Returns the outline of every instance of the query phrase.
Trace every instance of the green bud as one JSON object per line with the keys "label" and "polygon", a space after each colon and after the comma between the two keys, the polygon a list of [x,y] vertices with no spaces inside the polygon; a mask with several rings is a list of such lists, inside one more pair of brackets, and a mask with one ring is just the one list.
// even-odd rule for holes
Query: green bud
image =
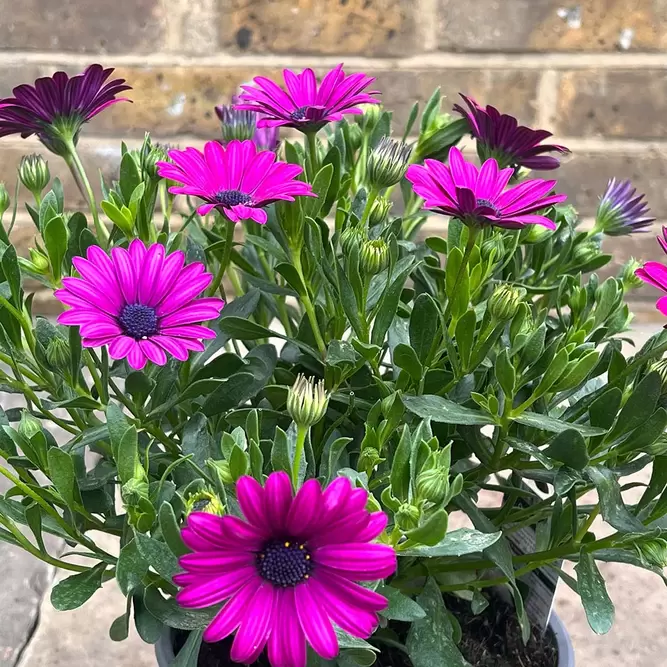
{"label": "green bud", "polygon": [[379,120],[382,113],[382,106],[379,104],[362,104],[357,107],[362,110],[364,114],[355,116],[356,122],[364,128],[369,129],[373,129]]}
{"label": "green bud", "polygon": [[377,449],[373,447],[365,447],[361,452],[359,457],[357,466],[359,470],[367,472],[369,476],[376,466],[385,460],[380,455]]}
{"label": "green bud", "polygon": [[463,118],[455,120],[447,113],[439,113],[431,122],[426,130],[420,134],[412,161],[417,163],[429,158],[443,161],[447,159],[450,148],[458,143],[464,135],[471,131],[467,120]]}
{"label": "green bud", "polygon": [[214,461],[212,460],[207,463],[215,467],[221,480],[225,484],[234,484],[234,479],[231,473],[229,462],[225,460],[220,460]]}
{"label": "green bud", "polygon": [[59,336],[56,336],[49,341],[46,350],[46,358],[49,364],[54,368],[62,371],[68,369],[70,364],[70,352],[69,345],[65,339]]}
{"label": "green bud", "polygon": [[352,250],[355,246],[358,250],[367,239],[366,233],[362,227],[348,227],[341,232],[340,241],[344,256],[349,256],[352,252]]}
{"label": "green bud", "polygon": [[399,182],[405,174],[409,164],[412,148],[401,141],[397,141],[385,136],[381,138],[368,157],[367,172],[370,185],[375,188],[380,189],[389,187]]}
{"label": "green bud", "polygon": [[573,263],[575,266],[585,264],[589,262],[600,254],[600,245],[596,241],[590,240],[576,245],[573,252]]}
{"label": "green bud", "polygon": [[126,505],[138,505],[141,499],[148,500],[149,498],[149,484],[144,477],[133,477],[122,486],[122,497]]}
{"label": "green bud", "polygon": [[492,256],[496,261],[503,257],[505,250],[503,240],[501,234],[494,234],[485,240],[484,241],[480,248],[481,255],[484,260],[489,260]]}
{"label": "green bud", "polygon": [[329,393],[325,391],[324,380],[315,381],[299,373],[295,382],[290,388],[288,392],[286,408],[288,413],[298,427],[309,427],[319,422],[325,415],[329,400]]}
{"label": "green bud", "polygon": [[225,512],[224,506],[218,496],[213,492],[209,490],[201,490],[189,496],[186,502],[186,516],[193,512],[203,512],[223,516]]}
{"label": "green bud", "polygon": [[360,126],[356,124],[349,124],[348,127],[348,131],[349,145],[353,152],[356,152],[361,146],[363,142],[363,136],[364,134]]}
{"label": "green bud", "polygon": [[390,210],[394,204],[386,198],[379,195],[374,202],[369,215],[369,225],[372,227],[383,223],[387,220]]}
{"label": "green bud", "polygon": [[395,520],[400,529],[404,531],[412,530],[418,526],[421,515],[421,510],[416,506],[406,503],[402,503],[395,515]]}
{"label": "green bud", "polygon": [[449,491],[449,468],[436,467],[429,470],[426,470],[420,473],[417,479],[417,493],[419,497],[432,503],[438,505],[444,503],[447,498]]}
{"label": "green bud", "polygon": [[541,225],[533,224],[528,226],[522,241],[528,244],[535,244],[545,242],[555,231]]}
{"label": "green bud", "polygon": [[389,262],[389,245],[382,239],[376,239],[364,242],[360,250],[360,261],[362,270],[369,275],[374,275],[380,272],[386,268]]}
{"label": "green bud", "polygon": [[10,203],[10,200],[8,192],[4,183],[0,181],[0,219],[9,207]]}
{"label": "green bud", "polygon": [[662,569],[667,567],[667,540],[660,538],[656,538],[643,543],[634,545],[637,550],[641,560],[648,564]]}
{"label": "green bud", "polygon": [[23,185],[37,198],[41,195],[42,191],[46,188],[50,180],[50,174],[48,164],[41,155],[33,154],[32,155],[24,156],[21,160],[19,168],[19,177]]}
{"label": "green bud", "polygon": [[621,281],[625,292],[641,287],[644,283],[636,274],[636,270],[642,266],[641,263],[634,258],[630,258],[621,268],[618,277]]}
{"label": "green bud", "polygon": [[18,432],[24,439],[30,440],[31,437],[42,431],[41,422],[26,410],[22,410],[21,417],[18,427]]}
{"label": "green bud", "polygon": [[491,317],[500,322],[512,319],[518,310],[523,298],[525,291],[507,284],[500,284],[495,288],[488,301],[488,307]]}
{"label": "green bud", "polygon": [[34,272],[40,274],[45,275],[49,273],[50,267],[50,263],[48,257],[41,253],[38,249],[30,248],[29,250],[31,263],[34,268]]}

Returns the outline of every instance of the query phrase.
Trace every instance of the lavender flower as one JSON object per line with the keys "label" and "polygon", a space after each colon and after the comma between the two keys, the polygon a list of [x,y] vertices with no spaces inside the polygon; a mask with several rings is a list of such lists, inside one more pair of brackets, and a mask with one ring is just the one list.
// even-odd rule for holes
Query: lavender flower
{"label": "lavender flower", "polygon": [[610,236],[619,236],[646,231],[656,219],[648,216],[649,208],[644,199],[643,193],[638,195],[629,180],[619,182],[615,179],[611,179],[604,194],[601,198],[596,214],[595,231],[604,233]]}

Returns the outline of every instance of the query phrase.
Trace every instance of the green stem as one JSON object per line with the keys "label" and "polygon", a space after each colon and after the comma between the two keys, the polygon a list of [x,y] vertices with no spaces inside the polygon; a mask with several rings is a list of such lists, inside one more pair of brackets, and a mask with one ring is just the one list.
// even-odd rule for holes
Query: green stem
{"label": "green stem", "polygon": [[[475,242],[479,231],[476,227],[468,227],[468,238],[463,257],[457,274],[452,292],[452,296],[455,296],[464,273],[467,269],[467,266],[472,252],[475,246]],[[445,324],[447,321],[451,313],[451,299],[449,299],[447,305],[444,316]]]}
{"label": "green stem", "polygon": [[95,196],[89,180],[79,156],[75,145],[73,141],[69,141],[67,145],[69,153],[65,156],[65,160],[76,179],[81,185],[88,201],[97,235],[103,247],[107,247],[109,240],[109,233],[106,227],[101,223]]}
{"label": "green stem", "polygon": [[316,139],[317,132],[306,132],[308,151],[308,156],[306,164],[307,170],[307,176],[311,183],[317,173],[318,163],[317,138]]}
{"label": "green stem", "polygon": [[301,425],[297,425],[297,432],[294,459],[292,466],[292,478],[293,486],[295,490],[298,488],[300,468],[305,444],[305,440],[308,433],[309,427],[305,427]]}
{"label": "green stem", "polygon": [[[307,291],[307,286],[303,295],[301,295],[301,299],[312,329],[319,352],[323,359],[326,355],[326,347],[324,340],[320,331],[314,306]],[[301,260],[301,248],[292,251],[292,263],[298,274],[303,285],[308,286],[304,276]]]}
{"label": "green stem", "polygon": [[600,506],[598,503],[586,520],[582,525],[578,531],[575,537],[575,543],[580,543],[586,535],[588,531],[600,512]]}
{"label": "green stem", "polygon": [[222,286],[222,280],[225,272],[229,264],[233,247],[233,242],[235,227],[235,223],[225,217],[226,229],[225,243],[222,260],[214,279],[209,289],[209,296],[213,296],[219,289],[224,300],[225,297],[224,289]]}
{"label": "green stem", "polygon": [[379,195],[379,189],[373,185],[370,190],[368,195],[367,200],[362,216],[361,223],[362,228],[365,225],[368,219],[374,203]]}

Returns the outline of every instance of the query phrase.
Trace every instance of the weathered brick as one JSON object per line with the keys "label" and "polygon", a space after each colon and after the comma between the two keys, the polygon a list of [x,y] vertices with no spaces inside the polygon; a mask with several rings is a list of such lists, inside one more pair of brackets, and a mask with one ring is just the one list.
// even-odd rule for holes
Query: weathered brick
{"label": "weathered brick", "polygon": [[416,2],[412,0],[227,0],[220,5],[220,41],[225,49],[240,52],[265,53],[357,54],[371,56],[411,54],[417,45],[414,16]]}
{"label": "weathered brick", "polygon": [[439,7],[439,47],[444,50],[506,51],[609,51],[622,50],[647,51],[667,48],[667,32],[663,29],[667,19],[667,2],[663,0],[587,0],[576,3],[559,0],[477,0],[467,3],[456,0],[440,0]]}
{"label": "weathered brick", "polygon": [[558,102],[554,117],[558,134],[567,136],[594,135],[640,138],[663,138],[667,136],[667,69],[633,70],[585,70],[562,72],[560,79]]}
{"label": "weathered brick", "polygon": [[219,28],[217,18],[217,0],[170,0],[167,18],[167,49],[171,51],[195,55],[206,55],[218,50],[218,38]]}
{"label": "weathered brick", "polygon": [[579,152],[575,150],[572,156],[564,161],[559,170],[555,172],[535,172],[540,177],[558,179],[558,191],[568,194],[570,203],[574,205],[582,216],[591,216],[595,214],[599,198],[603,193],[610,178],[631,179],[638,191],[645,194],[653,215],[659,219],[667,219],[667,191],[664,186],[667,179],[667,154],[651,147],[643,151],[611,152]]}
{"label": "weathered brick", "polygon": [[6,49],[89,52],[93,53],[152,52],[161,48],[163,38],[164,18],[163,4],[158,0],[97,0],[86,2],[75,0],[24,0],[18,3],[11,0],[0,0],[0,44]]}

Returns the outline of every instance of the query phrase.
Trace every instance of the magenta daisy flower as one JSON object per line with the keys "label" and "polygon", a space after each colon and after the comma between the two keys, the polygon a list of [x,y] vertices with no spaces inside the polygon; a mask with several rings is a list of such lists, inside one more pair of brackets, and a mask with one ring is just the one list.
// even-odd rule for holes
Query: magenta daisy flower
{"label": "magenta daisy flower", "polygon": [[266,223],[267,215],[263,208],[278,200],[294,201],[294,196],[314,196],[311,185],[295,178],[304,171],[300,166],[276,161],[276,155],[271,151],[258,151],[254,143],[247,141],[232,141],[224,147],[217,141],[207,142],[203,153],[191,146],[183,151],[173,150],[169,152],[170,162],[157,162],[159,176],[184,184],[170,187],[170,193],[196,196],[207,202],[198,208],[199,215],[205,215],[216,207],[231,221],[252,220],[261,224]]}
{"label": "magenta daisy flower", "polygon": [[119,246],[112,249],[110,258],[99,246],[88,247],[87,258],[75,257],[72,262],[82,278],[70,277],[63,278],[63,288],[56,291],[54,296],[71,308],[58,316],[58,323],[65,325],[79,325],[84,347],[108,346],[110,356],[116,359],[126,358],[131,368],[142,369],[148,360],[164,366],[168,354],[182,361],[188,360],[189,350],[204,351],[202,340],[215,338],[215,332],[199,323],[216,318],[225,303],[219,298],[197,298],[210,284],[212,277],[200,262],[184,266],[184,255],[180,250],[165,256],[165,247],[157,243],[147,249],[141,240],[134,239],[127,250]]}
{"label": "magenta daisy flower", "polygon": [[600,200],[596,214],[595,230],[611,236],[619,236],[647,230],[656,219],[649,216],[649,208],[642,194],[637,194],[636,189],[632,187],[631,181],[627,180],[619,182],[612,178],[608,183],[607,188]]}
{"label": "magenta daisy flower", "polygon": [[35,134],[50,151],[62,155],[67,152],[65,145],[70,142],[76,144],[81,126],[112,104],[130,100],[115,97],[120,93],[131,88],[123,79],[108,80],[114,68],[103,69],[98,63],[90,66],[81,74],[71,77],[63,71],[58,71],[53,76],[36,79],[34,86],[23,84],[13,89],[13,97],[0,99],[0,136],[19,134],[24,138]]}
{"label": "magenta daisy flower", "polygon": [[204,633],[204,641],[217,642],[236,632],[231,651],[231,661],[252,664],[267,646],[269,659],[273,667],[305,667],[307,642],[323,659],[332,660],[340,650],[332,622],[353,636],[367,639],[378,625],[377,613],[387,607],[387,599],[355,582],[385,579],[396,571],[396,554],[391,546],[372,542],[384,531],[388,519],[382,512],[370,513],[365,509],[368,495],[364,489],[354,489],[347,478],[338,478],[323,491],[317,479],[307,480],[293,498],[290,478],[283,471],[269,475],[264,488],[252,477],[242,477],[237,484],[237,498],[245,519],[201,513],[190,514],[181,533],[185,543],[194,553],[181,557],[179,562],[185,572],[174,577],[174,583],[184,587],[175,597],[182,607],[203,608],[226,602]]}
{"label": "magenta daisy flower", "polygon": [[[667,267],[657,262],[652,261],[647,263],[635,271],[635,275],[645,282],[667,293]],[[663,296],[656,302],[656,307],[663,315],[667,316],[667,296]]]}
{"label": "magenta daisy flower", "polygon": [[501,167],[522,167],[538,170],[551,170],[560,167],[558,158],[542,155],[546,153],[553,152],[564,154],[571,152],[566,147],[553,144],[542,144],[541,142],[553,135],[546,130],[535,130],[518,124],[517,119],[510,115],[502,114],[492,106],[482,107],[472,98],[460,94],[469,109],[464,108],[458,104],[454,106],[454,110],[461,114],[469,123],[473,137],[477,140],[477,149],[481,161],[494,157]]}
{"label": "magenta daisy flower", "polygon": [[276,83],[265,77],[258,77],[254,79],[255,86],[249,85],[240,86],[244,91],[240,96],[241,103],[237,104],[235,108],[255,111],[265,115],[258,122],[259,127],[287,126],[306,132],[317,131],[329,122],[342,120],[344,114],[363,114],[358,105],[379,103],[375,96],[379,91],[363,92],[376,80],[362,73],[358,73],[346,76],[340,64],[325,75],[319,87],[313,70],[308,68],[299,74],[287,69],[283,72],[286,91],[279,87]]}
{"label": "magenta daisy flower", "polygon": [[410,165],[405,177],[413,184],[414,192],[425,199],[424,207],[459,219],[469,226],[493,225],[510,229],[518,229],[530,224],[539,224],[554,230],[555,224],[548,218],[535,212],[566,199],[566,194],[550,194],[557,182],[538,179],[527,180],[509,189],[504,190],[515,171],[511,168],[500,169],[495,159],[487,159],[479,169],[473,164],[466,161],[458,148],[452,147],[449,154],[449,166],[435,160],[427,159],[423,165]]}

